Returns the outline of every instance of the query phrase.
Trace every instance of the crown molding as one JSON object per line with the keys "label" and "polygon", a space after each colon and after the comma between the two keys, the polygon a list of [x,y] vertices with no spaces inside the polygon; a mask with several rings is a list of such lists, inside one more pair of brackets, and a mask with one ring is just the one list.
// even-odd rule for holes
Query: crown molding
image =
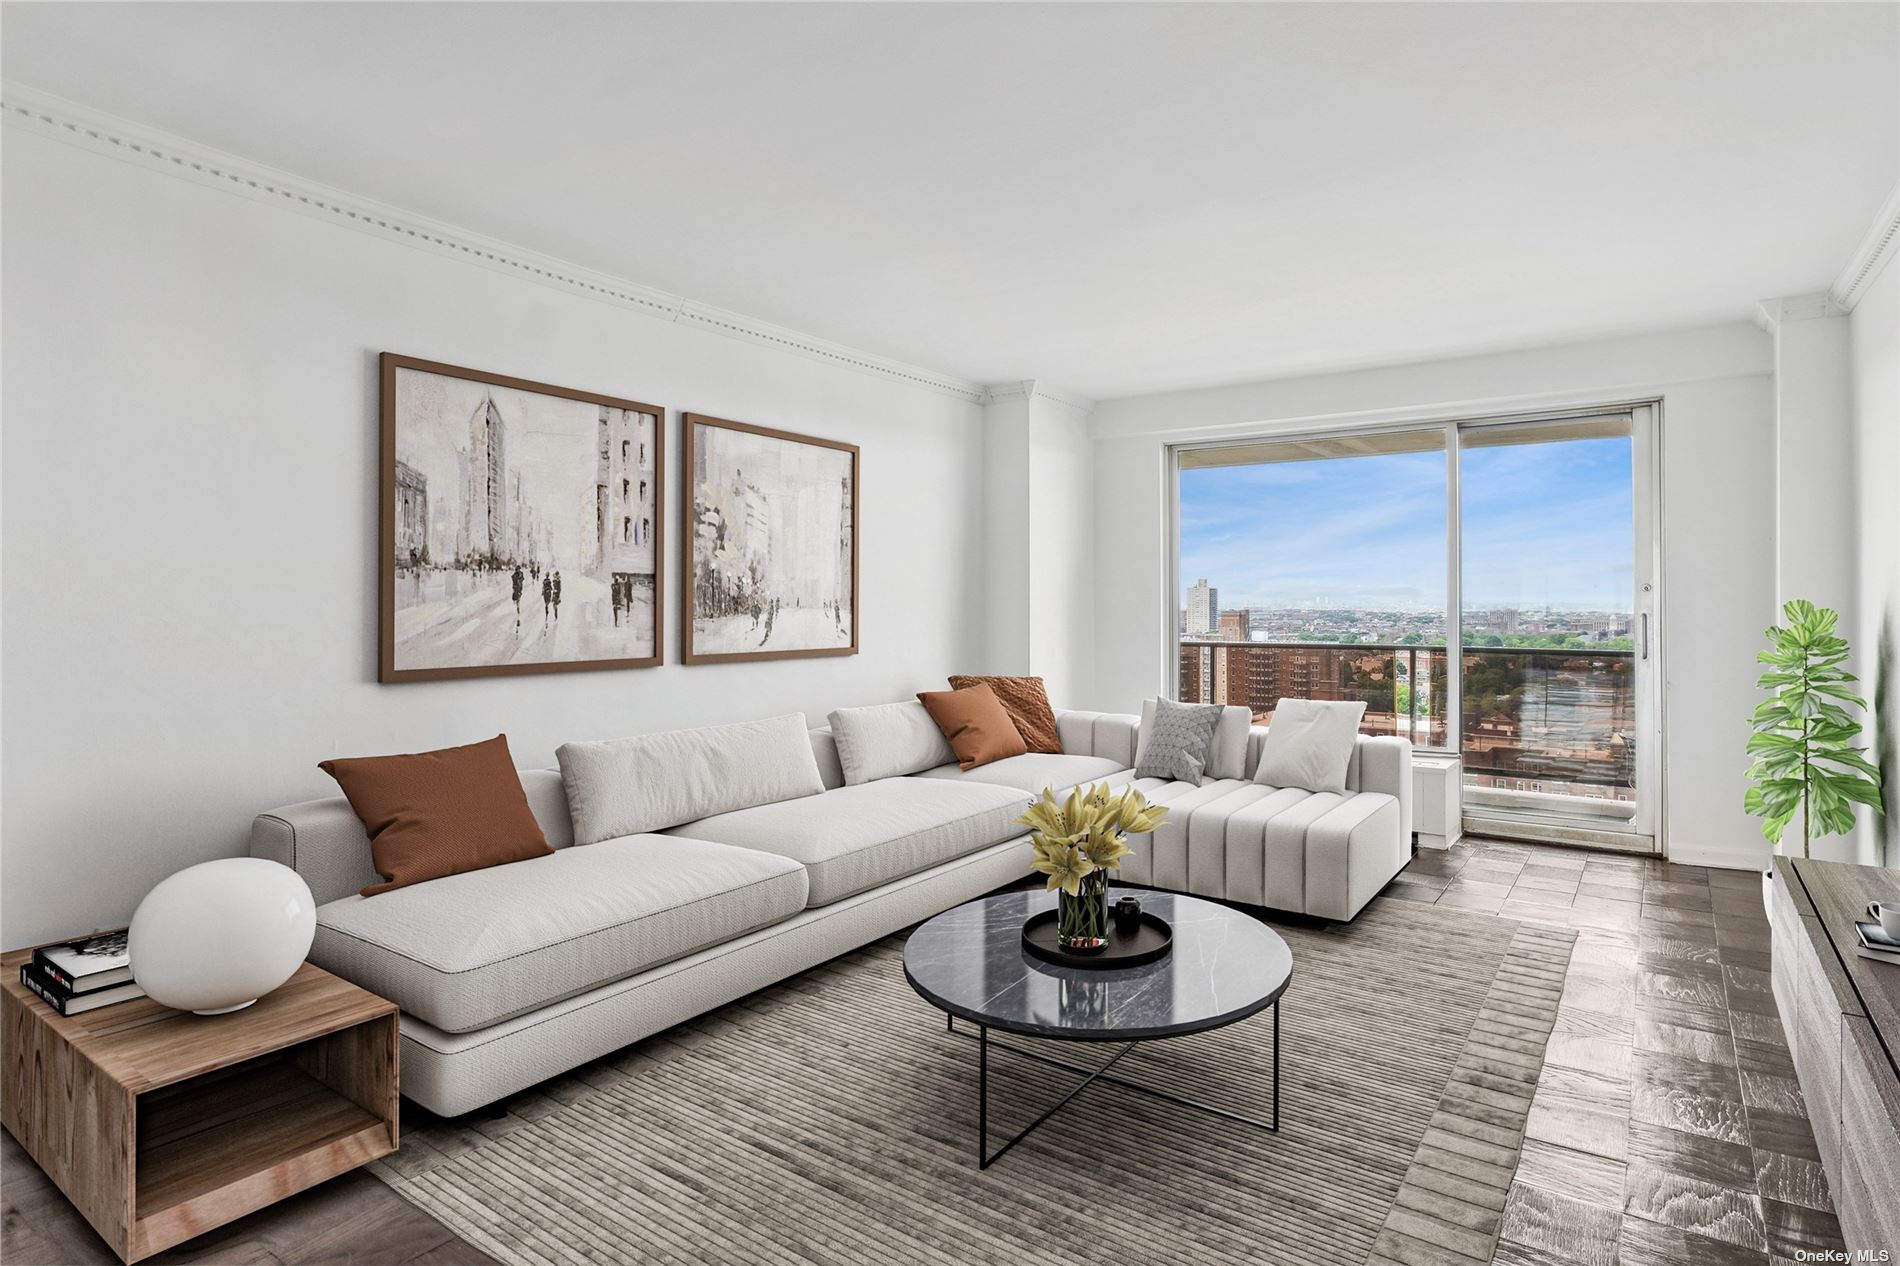
{"label": "crown molding", "polygon": [[1851,311],[1864,292],[1866,287],[1895,253],[1900,252],[1900,183],[1896,183],[1883,202],[1880,209],[1845,267],[1830,287],[1828,293],[1843,311]]}
{"label": "crown molding", "polygon": [[0,85],[0,118],[6,123],[97,153],[414,248],[457,259],[662,320],[769,347],[980,404],[989,397],[981,384],[880,356],[611,275],[358,195],[27,87],[10,83]]}
{"label": "crown molding", "polygon": [[1044,400],[1083,414],[1089,413],[1096,405],[1093,400],[1051,388],[1037,380],[1022,380],[1017,382],[987,385],[984,389],[984,404],[999,403],[1013,399]]}
{"label": "crown molding", "polygon": [[1842,316],[1848,310],[1838,303],[1830,292],[1814,292],[1808,294],[1761,300],[1756,308],[1756,324],[1771,334],[1780,326],[1792,322]]}

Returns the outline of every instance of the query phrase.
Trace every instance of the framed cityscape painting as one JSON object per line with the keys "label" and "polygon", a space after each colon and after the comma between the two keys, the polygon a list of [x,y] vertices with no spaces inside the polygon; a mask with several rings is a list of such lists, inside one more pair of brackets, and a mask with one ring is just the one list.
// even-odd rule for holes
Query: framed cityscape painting
{"label": "framed cityscape painting", "polygon": [[381,358],[380,680],[386,682],[659,665],[663,600],[664,409],[652,405],[385,353]]}
{"label": "framed cityscape painting", "polygon": [[690,546],[683,631],[684,661],[690,664],[760,659],[847,655],[858,653],[858,561],[859,449],[855,445],[688,413],[683,424],[686,472],[685,529]]}

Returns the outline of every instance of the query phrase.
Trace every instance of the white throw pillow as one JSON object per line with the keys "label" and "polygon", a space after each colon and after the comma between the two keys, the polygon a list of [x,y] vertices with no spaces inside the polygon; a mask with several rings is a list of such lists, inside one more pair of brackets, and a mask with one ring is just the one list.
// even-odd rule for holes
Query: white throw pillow
{"label": "white throw pillow", "polygon": [[923,704],[914,700],[895,703],[837,710],[828,719],[847,785],[852,785],[914,773],[958,761],[953,749]]}
{"label": "white throw pillow", "polygon": [[1342,792],[1366,703],[1283,699],[1278,703],[1262,744],[1254,782],[1270,786],[1300,788],[1315,792]]}
{"label": "white throw pillow", "polygon": [[655,831],[725,812],[817,794],[824,789],[802,713],[762,720],[595,742],[569,742],[556,749],[577,844]]}

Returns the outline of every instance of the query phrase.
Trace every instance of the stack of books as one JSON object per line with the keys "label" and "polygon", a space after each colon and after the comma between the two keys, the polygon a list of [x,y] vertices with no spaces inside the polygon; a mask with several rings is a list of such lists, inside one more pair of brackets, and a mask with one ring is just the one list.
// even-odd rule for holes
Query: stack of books
{"label": "stack of books", "polygon": [[[1900,942],[1887,934],[1878,922],[1856,921],[1855,926],[1859,944],[1857,952],[1861,957],[1876,961],[1900,964]],[[1877,905],[1870,905],[1868,913],[1877,918]]]}
{"label": "stack of books", "polygon": [[61,1014],[71,1016],[144,996],[145,991],[133,980],[127,949],[127,933],[117,932],[37,949],[32,960],[21,967],[21,983]]}

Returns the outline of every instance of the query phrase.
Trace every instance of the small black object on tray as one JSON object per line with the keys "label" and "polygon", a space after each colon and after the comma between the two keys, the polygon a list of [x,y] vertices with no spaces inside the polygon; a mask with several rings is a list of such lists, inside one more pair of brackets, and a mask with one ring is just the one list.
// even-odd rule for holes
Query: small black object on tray
{"label": "small black object on tray", "polygon": [[1106,947],[1086,953],[1073,952],[1063,946],[1057,934],[1059,911],[1051,909],[1032,916],[1023,924],[1022,941],[1025,951],[1036,957],[1059,965],[1089,969],[1110,970],[1141,965],[1159,959],[1172,949],[1172,926],[1158,915],[1144,911],[1139,915],[1139,924],[1131,934],[1124,932],[1118,922],[1111,922]]}

